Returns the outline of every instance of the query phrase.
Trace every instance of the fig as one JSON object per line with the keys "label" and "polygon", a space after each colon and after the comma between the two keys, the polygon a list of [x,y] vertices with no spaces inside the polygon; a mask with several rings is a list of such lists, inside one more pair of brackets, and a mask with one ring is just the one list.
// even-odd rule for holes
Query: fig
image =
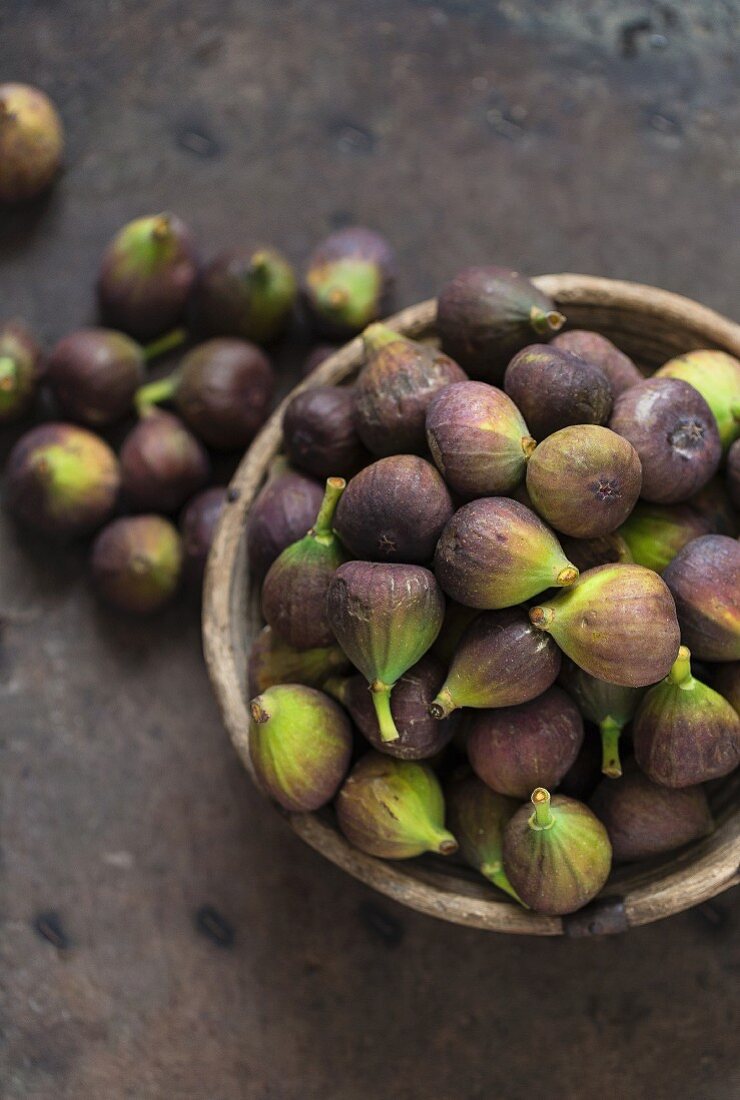
{"label": "fig", "polygon": [[376,232],[360,227],[348,227],[330,234],[317,246],[309,258],[304,284],[304,296],[310,314],[317,329],[331,337],[341,338],[354,335],[388,311],[395,281],[395,256],[388,242]]}
{"label": "fig", "polygon": [[726,476],[728,493],[736,509],[740,510],[740,439],[734,442],[728,451]]}
{"label": "fig", "polygon": [[637,563],[661,573],[687,543],[712,531],[711,523],[707,517],[696,511],[688,504],[663,505],[638,502],[634,510],[621,527],[619,533],[629,546],[632,558]]}
{"label": "fig", "polygon": [[597,332],[575,329],[559,333],[552,339],[551,346],[558,349],[578,356],[593,366],[597,367],[606,377],[611,387],[612,393],[615,398],[627,389],[643,380],[643,376],[630,358],[605,337]]}
{"label": "fig", "polygon": [[435,463],[452,490],[466,497],[485,496],[509,493],[523,480],[528,458],[536,446],[518,409],[502,391],[482,382],[468,381],[452,384],[435,396],[427,412],[427,441]]}
{"label": "fig", "polygon": [[271,565],[283,550],[302,537],[314,522],[322,502],[324,491],[318,482],[288,469],[282,461],[274,465],[273,472],[254,500],[248,516],[247,537],[247,550],[250,572],[257,581],[261,581]]}
{"label": "fig", "polygon": [[502,380],[505,369],[513,355],[538,337],[547,339],[561,328],[566,319],[556,310],[554,303],[525,277],[516,272],[498,266],[470,267],[462,271],[443,287],[438,298],[437,325],[443,348],[470,376],[499,384]]}
{"label": "fig", "polygon": [[420,660],[435,641],[443,621],[444,599],[432,572],[420,566],[392,563],[375,563],[352,561],[341,566],[330,581],[327,594],[327,612],[329,625],[343,650],[369,683],[383,742],[396,741],[399,737],[391,709],[391,690],[402,675]]}
{"label": "fig", "polygon": [[629,442],[608,429],[593,424],[579,424],[564,428],[549,436],[536,448],[529,461],[526,477],[527,490],[538,513],[558,531],[576,538],[594,538],[611,534],[626,520],[639,498],[642,480],[641,463],[635,450]]}
{"label": "fig", "polygon": [[577,355],[541,344],[534,344],[521,350],[509,363],[504,378],[504,390],[518,407],[536,438],[541,439],[570,425],[603,425],[608,421],[612,406],[612,388],[606,377],[600,369],[583,360]]}
{"label": "fig", "polygon": [[355,415],[358,432],[369,450],[380,456],[402,453],[424,453],[426,449],[426,416],[431,401],[443,388],[466,379],[466,375],[456,363],[433,346],[404,338],[380,323],[368,327],[362,335],[367,361],[360,374],[355,389]]}
{"label": "fig", "polygon": [[469,762],[475,774],[495,792],[522,800],[528,797],[534,787],[546,783],[555,788],[575,761],[584,738],[583,722],[578,709],[566,693],[554,685],[537,698],[516,706],[479,711],[469,720],[466,743]]}
{"label": "fig", "polygon": [[576,702],[584,718],[598,726],[601,740],[601,772],[611,778],[618,778],[622,773],[619,746],[619,742],[623,729],[632,719],[644,693],[643,689],[610,683],[596,678],[567,660],[561,668],[560,681]]}
{"label": "fig", "polygon": [[609,425],[610,429],[628,440],[638,453],[642,467],[642,497],[653,503],[676,503],[685,501],[705,485],[717,470],[721,456],[721,444],[716,422],[710,408],[699,392],[682,380],[664,377],[647,379],[625,391],[615,400]]}
{"label": "fig", "polygon": [[719,350],[696,350],[672,359],[657,371],[654,378],[666,377],[679,379],[689,384],[701,394],[715,417],[722,445],[725,450],[740,436],[740,360]]}
{"label": "fig", "polygon": [[578,910],[595,897],[606,883],[611,868],[612,852],[608,834],[603,825],[587,806],[566,796],[556,794],[552,798],[545,788],[536,788],[531,796],[534,812],[526,805],[521,807],[505,827],[503,850],[504,869],[522,901],[534,910],[551,915],[563,915]]}
{"label": "fig", "polygon": [[309,686],[293,683],[272,685],[250,702],[249,754],[258,781],[263,790],[281,806],[291,812],[305,812],[317,810],[332,799],[341,785],[350,764],[352,745],[351,725],[341,708],[325,694]]}
{"label": "fig", "polygon": [[663,572],[663,578],[675,600],[682,639],[697,659],[711,661],[736,661],[740,659],[740,543],[728,536],[709,534],[691,541],[677,554]]}
{"label": "fig", "polygon": [[597,737],[590,736],[587,732],[578,755],[573,764],[562,778],[559,785],[558,793],[583,801],[589,798],[603,777],[602,768],[602,749],[600,741]]}
{"label": "fig", "polygon": [[92,427],[105,426],[127,415],[132,409],[134,396],[144,380],[145,360],[142,347],[123,333],[101,328],[88,328],[73,332],[58,342],[49,356],[46,378],[60,408],[66,416]]}
{"label": "fig", "polygon": [[[696,512],[706,519],[709,524],[712,533],[727,535],[734,537],[740,534],[740,517],[721,478],[716,476],[708,482],[700,491],[692,496],[686,503]],[[730,456],[728,453],[728,467]]]}
{"label": "fig", "polygon": [[17,421],[29,411],[35,398],[42,369],[42,352],[30,331],[19,321],[10,321],[0,327],[0,425]]}
{"label": "fig", "polygon": [[370,855],[388,859],[407,859],[429,851],[449,856],[457,850],[457,840],[444,826],[444,797],[437,778],[429,766],[420,762],[397,760],[382,754],[370,752],[355,765],[340,791],[335,803],[338,823],[343,834],[353,846]]}
{"label": "fig", "polygon": [[235,249],[220,253],[202,269],[194,289],[192,306],[197,328],[207,336],[231,336],[261,344],[275,340],[286,328],[297,294],[296,278],[290,264],[276,249],[260,248],[256,250]]}
{"label": "fig", "polygon": [[28,431],[13,447],[5,468],[5,502],[12,514],[25,525],[43,534],[69,538],[88,534],[106,522],[115,508],[120,487],[119,464],[112,450],[101,438],[86,430],[67,423],[54,422],[43,424]]}
{"label": "fig", "polygon": [[479,614],[478,609],[470,608],[447,599],[443,624],[437,639],[434,644],[432,651],[445,666],[449,666],[463,634],[467,628]]}
{"label": "fig", "polygon": [[563,537],[559,540],[566,557],[580,572],[584,572],[597,566],[619,562],[631,562],[633,558],[628,545],[622,534],[618,531],[597,538],[583,539]]}
{"label": "fig", "polygon": [[318,344],[306,357],[301,368],[301,373],[304,378],[311,374],[323,363],[334,354],[338,349],[336,345],[328,344]]}
{"label": "fig", "polygon": [[141,419],[125,438],[120,451],[120,462],[123,495],[131,508],[138,511],[175,512],[195,493],[205,485],[210,473],[210,463],[207,452],[179,418],[167,412],[152,410]]}
{"label": "fig", "polygon": [[335,528],[340,538],[352,555],[361,559],[425,564],[431,561],[438,540],[446,524],[453,515],[454,507],[448,489],[435,467],[416,455],[395,455],[374,462],[351,479],[337,510]]}
{"label": "fig", "polygon": [[609,836],[615,861],[629,862],[651,858],[676,849],[713,832],[713,820],[705,792],[701,786],[673,789],[655,784],[636,768],[630,768],[619,783],[602,782],[594,793],[590,801],[591,808],[604,825]]}
{"label": "fig", "polygon": [[256,695],[277,684],[290,683],[320,688],[332,677],[345,673],[350,669],[350,664],[345,655],[336,644],[312,649],[298,650],[290,646],[269,626],[265,626],[256,636],[250,648],[248,662],[249,694]]}
{"label": "fig", "polygon": [[357,433],[354,421],[354,396],[351,388],[326,385],[304,390],[290,400],[283,415],[283,434],[285,451],[292,465],[318,478],[333,476],[353,477],[370,459]]}
{"label": "fig", "polygon": [[459,707],[487,708],[510,707],[536,698],[552,686],[560,670],[561,658],[558,648],[551,639],[531,625],[524,610],[520,607],[479,614],[464,633],[454,656],[445,681],[430,708],[430,712],[435,719],[445,718]]}
{"label": "fig", "polygon": [[445,789],[445,797],[447,809],[447,824],[458,842],[460,855],[465,862],[499,888],[520,902],[503,869],[502,855],[504,828],[519,807],[516,801],[494,792],[474,775],[463,775],[452,779]]}
{"label": "fig", "polygon": [[648,691],[639,706],[633,724],[633,739],[636,762],[641,769],[654,783],[673,788],[689,787],[730,774],[740,763],[740,717],[732,705],[716,691],[693,677],[691,669],[691,651],[685,646],[681,646],[678,656],[667,677]]}
{"label": "fig", "polygon": [[346,559],[346,555],[332,528],[334,516],[339,499],[346,485],[342,478],[328,478],[322,503],[313,525],[305,536],[284,549],[269,568],[262,587],[262,612],[267,623],[289,644],[298,649],[305,649],[328,646],[334,643],[334,636],[326,614],[325,604],[328,585],[336,570]]}
{"label": "fig", "polygon": [[188,503],[182,514],[179,523],[183,547],[185,574],[191,582],[200,583],[204,575],[208,557],[218,523],[227,501],[227,490],[221,487],[212,487],[197,493]]}
{"label": "fig", "polygon": [[98,300],[104,323],[113,329],[119,329],[141,341],[151,340],[181,323],[198,271],[198,260],[190,231],[179,218],[169,213],[137,218],[120,229],[104,251],[98,278]]}
{"label": "fig", "polygon": [[666,584],[652,571],[633,564],[615,564],[598,567],[582,574],[574,585],[529,611],[530,620],[537,628],[549,633],[565,653],[582,669],[598,679],[625,686],[640,687],[655,683],[668,673],[678,651],[680,640],[675,605]]}
{"label": "fig", "polygon": [[518,604],[553,586],[570,586],[576,581],[579,572],[566,558],[556,538],[534,513],[513,499],[495,497],[477,500],[461,507],[447,523],[437,545],[434,565],[436,577],[445,593],[458,602],[474,608],[498,609]]}
{"label": "fig", "polygon": [[179,585],[182,572],[182,544],[176,528],[168,521],[156,514],[118,518],[110,523],[96,536],[91,552],[91,567],[94,584],[100,597],[107,603],[123,611],[144,615],[158,610],[173,597]]}
{"label": "fig", "polygon": [[716,672],[713,683],[715,690],[721,695],[740,713],[740,662],[729,662],[718,666]]}
{"label": "fig", "polygon": [[64,149],[64,134],[61,119],[51,100],[39,89],[26,84],[0,83],[0,201],[10,203],[33,199],[48,188],[60,170]]}

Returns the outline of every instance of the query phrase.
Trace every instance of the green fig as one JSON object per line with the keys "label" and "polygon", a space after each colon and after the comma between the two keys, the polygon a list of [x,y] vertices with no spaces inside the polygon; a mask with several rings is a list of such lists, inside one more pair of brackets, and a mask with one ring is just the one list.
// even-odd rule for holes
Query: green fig
{"label": "green fig", "polygon": [[271,565],[283,550],[302,537],[314,521],[322,503],[323,493],[322,487],[317,481],[289,469],[281,457],[272,463],[267,481],[257,495],[249,511],[247,531],[247,553],[250,572],[256,580],[261,582]]}
{"label": "green fig", "polygon": [[40,348],[30,331],[19,321],[12,321],[0,326],[0,425],[15,422],[26,414],[33,403],[42,371],[42,356]]}
{"label": "green fig", "polygon": [[589,808],[582,803],[563,795],[550,796],[546,789],[538,788],[530,795],[534,812],[526,805],[521,807],[505,827],[503,854],[504,869],[521,899],[535,911],[553,915],[564,915],[580,909],[595,897],[606,883],[611,869],[612,849],[606,829]]}
{"label": "green fig", "polygon": [[333,338],[352,336],[383,315],[388,310],[395,282],[395,256],[388,242],[376,232],[362,227],[351,226],[332,233],[315,248],[309,259],[304,282],[304,297],[310,314],[318,330]]}
{"label": "green fig", "polygon": [[371,751],[355,765],[340,791],[335,804],[339,827],[351,844],[369,855],[389,859],[407,859],[429,851],[451,856],[457,849],[457,840],[444,826],[445,805],[441,787],[431,768],[419,762],[397,760]]}
{"label": "green fig", "polygon": [[288,645],[270,626],[266,626],[256,635],[249,652],[248,665],[249,695],[256,695],[277,684],[292,683],[318,688],[322,687],[328,678],[349,671],[350,663],[337,644],[309,649],[298,650]]}
{"label": "green fig", "polygon": [[710,520],[687,504],[661,505],[640,501],[618,531],[628,545],[633,559],[636,563],[661,573],[688,542],[712,531]]}
{"label": "green fig", "polygon": [[697,659],[711,661],[740,661],[740,542],[723,535],[706,535],[688,542],[664,570],[663,578],[675,600],[682,638]]}
{"label": "green fig", "polygon": [[695,350],[670,360],[656,372],[655,377],[667,377],[679,379],[694,387],[702,396],[709,406],[716,420],[722,445],[725,450],[740,436],[740,360],[720,350]]}
{"label": "green fig", "polygon": [[716,673],[713,683],[715,690],[730,702],[736,711],[740,714],[740,662],[729,662],[717,666]]}
{"label": "green fig", "polygon": [[643,380],[643,376],[630,358],[616,347],[612,342],[599,333],[575,329],[559,333],[551,340],[551,346],[574,354],[601,370],[610,383],[614,398],[627,389]]}
{"label": "green fig", "polygon": [[560,681],[578,705],[583,716],[599,727],[602,747],[601,771],[611,779],[621,776],[622,772],[619,748],[619,742],[623,729],[632,719],[644,693],[644,689],[609,683],[594,677],[573,663],[565,661],[561,670]]}
{"label": "green fig", "polygon": [[250,702],[249,754],[260,787],[285,809],[292,812],[314,811],[331,801],[339,788],[349,767],[352,749],[352,728],[341,707],[324,693],[304,685],[288,683],[271,686]]}
{"label": "green fig", "polygon": [[600,565],[609,564],[620,562],[631,563],[633,559],[629,546],[618,530],[598,538],[583,539],[564,537],[559,540],[567,558],[581,573]]}
{"label": "green fig", "polygon": [[613,398],[611,385],[602,371],[575,354],[542,344],[531,344],[516,354],[507,367],[504,379],[504,390],[521,411],[535,437],[542,440],[568,425],[603,425],[609,420]]}
{"label": "green fig", "polygon": [[34,199],[48,188],[58,173],[61,166],[64,148],[64,133],[61,119],[52,101],[39,89],[29,85],[16,83],[0,83],[0,202],[14,203]]}
{"label": "green fig", "polygon": [[232,336],[262,344],[269,343],[278,337],[286,328],[297,294],[295,274],[289,262],[277,251],[271,248],[259,248],[255,250],[236,249],[220,253],[203,268],[194,289],[192,307],[197,327],[205,336]]}
{"label": "green fig", "polygon": [[91,567],[94,583],[98,593],[105,602],[123,611],[144,615],[158,610],[172,599],[178,589],[182,573],[183,557],[181,539],[175,527],[168,521],[156,515],[121,517],[107,525],[96,537],[91,554]]}
{"label": "green fig", "polygon": [[463,775],[452,779],[445,789],[445,797],[447,808],[447,824],[458,842],[460,855],[466,863],[515,900],[522,903],[503,870],[503,836],[505,827],[518,808],[518,802],[493,791],[474,775]]}

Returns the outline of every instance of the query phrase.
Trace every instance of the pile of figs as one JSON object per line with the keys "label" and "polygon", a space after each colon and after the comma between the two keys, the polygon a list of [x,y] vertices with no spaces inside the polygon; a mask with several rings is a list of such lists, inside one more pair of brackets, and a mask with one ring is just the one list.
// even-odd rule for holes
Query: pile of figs
{"label": "pile of figs", "polygon": [[516,903],[549,915],[566,915],[588,904],[604,887],[614,862],[654,859],[709,834],[714,827],[709,795],[740,764],[740,525],[740,362],[717,350],[687,350],[650,375],[602,334],[570,328],[554,303],[518,273],[488,266],[463,271],[439,293],[436,338],[416,342],[374,321],[363,331],[364,363],[351,385],[304,388],[290,399],[283,416],[284,447],[252,507],[246,532],[251,580],[260,586],[264,626],[253,641],[249,658],[250,756],[259,784],[287,812],[326,810],[351,845],[369,855],[393,861],[433,853],[471,867]]}

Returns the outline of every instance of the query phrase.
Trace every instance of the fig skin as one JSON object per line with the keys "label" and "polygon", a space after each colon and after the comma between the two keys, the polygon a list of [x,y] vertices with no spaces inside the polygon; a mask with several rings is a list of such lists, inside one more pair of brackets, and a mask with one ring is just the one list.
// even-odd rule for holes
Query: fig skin
{"label": "fig skin", "polygon": [[41,349],[31,332],[22,322],[17,320],[7,322],[0,326],[0,425],[12,423],[22,419],[33,405],[44,365]]}
{"label": "fig skin", "polygon": [[31,200],[47,190],[60,170],[64,151],[64,133],[61,119],[52,101],[39,89],[29,85],[16,83],[0,83],[0,202],[13,203]]}
{"label": "fig skin", "polygon": [[546,339],[561,328],[566,319],[555,308],[554,303],[525,277],[516,272],[497,266],[467,268],[459,273],[442,288],[438,299],[437,328],[444,349],[470,376],[497,384],[502,381],[505,369],[514,354],[537,338]]}
{"label": "fig skin", "polygon": [[285,451],[292,465],[318,478],[334,476],[351,477],[371,460],[360,439],[354,423],[354,396],[351,388],[327,385],[314,387],[296,394],[287,405],[283,418],[283,431]]}
{"label": "fig skin", "polygon": [[618,530],[604,536],[588,539],[583,539],[564,537],[559,540],[566,557],[581,573],[601,565],[610,564],[619,562],[626,563],[632,562],[633,558],[627,543]]}
{"label": "fig skin", "polygon": [[557,792],[580,801],[587,801],[590,797],[603,777],[602,766],[602,747],[598,738],[592,735],[587,731],[579,754],[571,767],[562,778]]}
{"label": "fig skin", "polygon": [[661,573],[689,541],[712,532],[710,519],[696,511],[688,504],[662,505],[639,502],[618,532],[626,542],[636,563]]}
{"label": "fig skin", "polygon": [[696,512],[706,519],[711,527],[711,533],[727,535],[734,537],[740,534],[740,516],[735,508],[721,477],[717,476],[709,481],[700,491],[692,496],[686,503]]}
{"label": "fig skin", "polygon": [[157,611],[172,599],[178,589],[182,572],[182,544],[176,528],[168,521],[156,515],[122,517],[111,522],[96,536],[91,553],[91,571],[96,590],[103,601],[120,610],[138,615],[146,615]]}
{"label": "fig skin", "polygon": [[689,787],[730,774],[740,763],[740,718],[732,705],[718,693],[692,676],[689,649],[681,645],[678,657],[667,677],[648,691],[641,703],[633,722],[633,741],[636,761],[643,772],[654,782],[666,787],[677,788]]}
{"label": "fig skin", "polygon": [[314,521],[322,502],[324,491],[322,485],[312,479],[285,468],[270,477],[258,494],[249,512],[247,530],[247,549],[250,572],[255,580],[261,581],[272,564],[283,550],[306,534]]}
{"label": "fig skin", "polygon": [[240,248],[219,253],[200,272],[193,294],[193,312],[198,330],[207,336],[232,336],[266,345],[278,338],[286,328],[297,296],[297,284],[292,266],[276,249],[262,247],[255,250]]}
{"label": "fig skin", "polygon": [[522,904],[503,870],[503,835],[505,827],[518,808],[518,802],[493,791],[474,775],[466,774],[451,778],[445,789],[448,826],[458,842],[460,855],[465,863],[480,873],[493,884]]}
{"label": "fig skin", "polygon": [[602,425],[607,423],[612,407],[613,396],[610,383],[602,371],[574,354],[541,344],[534,344],[520,351],[509,363],[504,378],[504,390],[520,410],[534,436],[541,440],[566,426],[587,424]]}
{"label": "fig skin", "polygon": [[640,687],[655,683],[668,673],[678,652],[680,636],[674,601],[664,581],[650,570],[631,564],[617,564],[598,567],[582,574],[574,585],[529,611],[530,620],[537,628],[550,633],[560,648],[582,669],[598,679],[625,686]]}
{"label": "fig skin", "polygon": [[179,418],[167,412],[156,410],[145,415],[126,437],[119,452],[123,495],[129,506],[137,511],[175,512],[207,483],[210,473],[210,463],[207,452]]}
{"label": "fig skin", "polygon": [[320,689],[329,678],[348,672],[351,666],[345,655],[337,645],[300,650],[291,647],[269,626],[265,626],[256,636],[250,648],[248,660],[249,693],[252,697],[277,684],[296,683]]}
{"label": "fig skin", "polygon": [[584,739],[583,721],[578,709],[567,694],[554,685],[536,699],[520,705],[492,710],[480,710],[470,718],[466,742],[469,761],[476,775],[495,792],[522,800],[527,798],[534,788],[546,784],[555,788],[574,763]]}
{"label": "fig skin", "polygon": [[355,416],[357,429],[367,448],[374,454],[382,457],[398,453],[424,454],[426,450],[426,423],[427,411],[436,394],[452,384],[466,381],[467,375],[454,361],[432,346],[405,338],[381,324],[373,324],[364,331],[363,338],[367,359],[355,387]]}
{"label": "fig skin", "polygon": [[740,439],[734,442],[728,451],[726,473],[727,489],[730,497],[736,509],[740,510]]}
{"label": "fig skin", "polygon": [[455,510],[450,494],[438,471],[429,463],[416,455],[395,455],[374,462],[351,479],[338,507],[334,527],[344,545],[354,557],[370,560],[426,564],[431,561],[440,535]]}
{"label": "fig skin", "polygon": [[683,641],[691,650],[696,659],[711,661],[736,661],[740,659],[740,543],[728,536],[711,534],[692,540],[676,556],[663,572],[663,578],[675,601]]}
{"label": "fig skin", "polygon": [[467,628],[480,613],[477,609],[470,608],[447,599],[443,624],[437,639],[434,644],[432,652],[447,668],[450,664],[463,634]]}
{"label": "fig skin", "polygon": [[102,439],[85,429],[61,422],[40,424],[23,435],[12,449],[5,467],[5,503],[11,513],[24,525],[40,533],[66,540],[91,533],[109,519],[115,508],[120,488],[120,469],[115,454]]}
{"label": "fig skin", "polygon": [[551,638],[531,625],[523,608],[480,613],[463,634],[444,683],[429,710],[435,719],[445,718],[459,707],[485,708],[508,707],[527,702],[540,696],[556,681],[561,665],[561,654]]}
{"label": "fig skin", "polygon": [[45,379],[48,383],[62,412],[71,419],[94,428],[108,425],[127,415],[132,410],[135,394],[144,381],[145,361],[142,347],[123,333],[101,328],[87,328],[75,331],[58,342],[50,353]]}
{"label": "fig skin", "polygon": [[717,667],[713,683],[714,689],[728,701],[739,714],[740,712],[740,662],[728,662]]}
{"label": "fig skin", "polygon": [[309,812],[319,809],[333,798],[340,786],[349,767],[352,749],[352,732],[350,723],[341,708],[325,694],[305,685],[289,683],[271,686],[250,702],[249,754],[259,785],[268,795],[289,812]]}
{"label": "fig skin", "polygon": [[576,702],[584,718],[599,727],[602,750],[601,757],[601,772],[610,778],[618,778],[622,773],[619,746],[619,741],[623,730],[632,719],[644,694],[644,689],[612,684],[594,677],[567,659],[562,665],[559,681]]}
{"label": "fig skin", "polygon": [[387,312],[390,306],[396,277],[395,255],[390,245],[380,234],[362,227],[354,226],[336,231],[325,238],[314,250],[309,258],[303,286],[304,299],[316,329],[323,334],[335,339],[353,336]]}
{"label": "fig skin", "polygon": [[537,788],[531,795],[534,814],[530,806],[523,805],[505,827],[503,851],[504,868],[513,886],[523,901],[535,911],[551,915],[564,915],[580,909],[595,897],[605,884],[611,870],[612,850],[606,829],[589,808],[582,803],[563,795],[551,796],[544,788]]}
{"label": "fig skin", "polygon": [[434,564],[435,573],[444,592],[458,602],[478,609],[498,609],[518,604],[553,586],[573,585],[579,573],[567,560],[555,536],[534,513],[513,499],[495,497],[476,500],[460,508],[446,525],[437,545]]}
{"label": "fig skin", "polygon": [[520,484],[524,476],[527,460],[536,445],[519,410],[504,392],[483,382],[468,381],[452,384],[435,396],[427,412],[427,442],[435,463],[452,490],[465,497],[475,497],[509,493]]}
{"label": "fig skin", "polygon": [[631,767],[618,784],[603,780],[590,799],[590,807],[606,828],[612,847],[614,860],[618,862],[632,862],[651,858],[674,850],[710,834],[715,826],[704,789],[700,786],[671,789],[653,783],[635,767]]}
{"label": "fig skin", "polygon": [[658,370],[654,377],[668,377],[681,379],[695,388],[706,401],[716,420],[723,449],[727,450],[740,435],[740,360],[719,350],[694,350],[671,360]]}
{"label": "fig skin", "polygon": [[686,501],[710,480],[718,468],[722,451],[717,424],[710,408],[699,392],[687,383],[678,379],[656,377],[645,380],[626,391],[615,400],[609,427],[630,442],[638,453],[642,466],[642,497],[649,502],[666,504]]}
{"label": "fig skin", "polygon": [[559,333],[551,340],[551,347],[576,355],[601,370],[608,380],[615,398],[627,389],[643,380],[643,376],[632,360],[603,335],[592,331],[574,329]]}
{"label": "fig skin", "polygon": [[527,490],[538,513],[559,532],[578,538],[595,538],[607,535],[618,529],[631,513],[639,497],[642,481],[641,463],[636,451],[629,442],[608,429],[592,424],[579,424],[558,430],[542,442],[530,457],[526,477]]}
{"label": "fig skin", "polygon": [[398,760],[371,751],[355,765],[340,791],[335,804],[338,824],[343,834],[353,846],[370,855],[387,859],[407,859],[429,851],[445,855],[453,854],[457,849],[457,840],[444,826],[445,805],[442,790],[432,768],[421,762]]}
{"label": "fig skin", "polygon": [[179,524],[183,545],[185,574],[192,583],[202,583],[208,558],[218,523],[227,501],[227,490],[221,487],[212,487],[199,492],[189,501],[180,518]]}

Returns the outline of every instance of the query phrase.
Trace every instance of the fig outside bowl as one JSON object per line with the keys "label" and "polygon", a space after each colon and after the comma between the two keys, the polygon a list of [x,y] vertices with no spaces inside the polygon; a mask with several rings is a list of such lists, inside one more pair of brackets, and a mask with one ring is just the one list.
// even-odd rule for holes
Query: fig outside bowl
{"label": "fig outside bowl", "polygon": [[[586,908],[566,918],[544,916],[522,909],[472,872],[434,856],[393,863],[376,859],[352,848],[337,829],[330,809],[308,814],[283,814],[294,831],[312,848],[356,878],[398,902],[425,913],[458,924],[500,932],[539,935],[589,935],[621,931],[666,917],[712,898],[740,882],[740,778],[737,774],[713,786],[711,799],[718,827],[711,836],[653,861],[615,869],[600,896]],[[259,594],[248,573],[245,536],[251,504],[264,481],[270,462],[281,450],[282,403],[256,439],[236,470],[209,560],[204,595],[203,630],[206,661],[221,714],[237,753],[253,778],[248,749],[247,659],[251,640],[260,627]],[[643,366],[653,369],[680,352],[700,347],[718,348],[740,358],[740,326],[689,299],[649,286],[575,274],[538,276],[534,281],[567,316],[569,326],[598,330]],[[361,339],[355,339],[336,352],[294,390],[352,381],[364,361]],[[433,299],[407,308],[388,320],[390,327],[411,338],[433,338],[437,303]]]}

